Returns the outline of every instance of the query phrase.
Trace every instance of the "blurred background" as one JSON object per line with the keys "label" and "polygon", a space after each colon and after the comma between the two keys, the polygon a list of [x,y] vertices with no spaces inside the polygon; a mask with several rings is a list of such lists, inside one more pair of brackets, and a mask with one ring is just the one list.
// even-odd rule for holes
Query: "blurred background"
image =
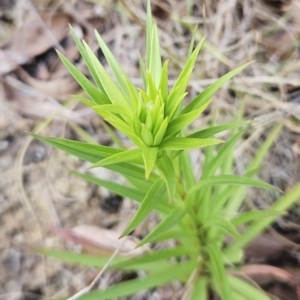
{"label": "blurred background", "polygon": [[[90,45],[102,63],[107,66],[105,59],[95,40],[94,28],[100,33],[123,68],[137,86],[143,85],[138,66],[139,52],[143,58],[145,50],[146,1],[126,0],[113,1],[95,0],[0,0],[0,238],[0,299],[29,300],[59,298],[71,295],[91,282],[97,274],[97,270],[67,265],[49,258],[43,258],[28,250],[24,245],[35,245],[96,254],[111,253],[119,246],[114,241],[137,207],[130,202],[71,175],[67,169],[85,170],[87,166],[77,159],[34,140],[29,134],[32,130],[43,135],[95,142],[105,145],[114,145],[100,118],[76,100],[81,90],[57,57],[56,49],[63,53],[84,73],[88,73],[70,36],[68,24],[71,24],[78,36]],[[177,77],[184,64],[194,29],[197,24],[196,41],[206,36],[206,41],[198,59],[189,87],[187,101],[199,93],[216,79],[239,65],[255,60],[251,65],[217,93],[212,104],[195,126],[205,127],[213,118],[217,124],[233,121],[243,108],[245,119],[255,121],[235,151],[237,173],[243,172],[245,166],[276,124],[283,124],[282,131],[267,157],[261,175],[262,179],[286,191],[300,180],[300,0],[152,0],[152,13],[159,27],[163,60],[169,59],[171,83]],[[271,231],[261,236],[247,251],[246,261],[272,264],[299,276],[300,206],[296,206],[275,224]],[[299,299],[286,282],[281,282],[280,275],[264,276],[266,288],[280,299],[287,300]],[[276,198],[271,192],[252,190],[249,194],[246,203],[249,207],[268,207]],[[169,286],[153,291],[147,291],[129,299],[177,299],[173,291],[179,286]],[[107,271],[99,288],[141,275]],[[153,214],[135,233],[136,238],[143,236],[157,221]],[[95,173],[118,181],[122,179],[96,168]],[[80,238],[90,238],[91,244]],[[74,232],[79,240],[75,243]]]}

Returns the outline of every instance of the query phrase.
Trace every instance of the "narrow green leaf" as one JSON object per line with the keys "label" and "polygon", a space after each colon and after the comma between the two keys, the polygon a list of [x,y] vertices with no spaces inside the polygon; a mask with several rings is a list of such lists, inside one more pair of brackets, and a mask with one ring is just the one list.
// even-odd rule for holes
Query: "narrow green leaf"
{"label": "narrow green leaf", "polygon": [[128,105],[128,100],[119,89],[117,86],[108,74],[98,59],[87,44],[83,41],[83,43],[96,72],[99,79],[108,97],[113,104],[121,105],[125,106]]}
{"label": "narrow green leaf", "polygon": [[163,141],[160,146],[160,150],[183,150],[192,149],[214,145],[221,143],[223,143],[223,140],[210,138],[212,139],[200,139],[190,138],[176,137],[174,138],[169,138]]}
{"label": "narrow green leaf", "polygon": [[153,146],[154,140],[152,134],[145,124],[142,123],[141,125],[142,127],[141,136],[145,144],[149,147]]}
{"label": "narrow green leaf", "polygon": [[204,39],[202,39],[197,46],[193,52],[189,57],[183,69],[175,83],[169,94],[170,98],[169,100],[168,98],[168,103],[172,97],[172,93],[173,93],[175,89],[180,88],[180,94],[184,93],[186,89],[188,83],[196,61],[201,48],[204,42]]}
{"label": "narrow green leaf", "polygon": [[217,176],[207,177],[202,179],[193,186],[189,191],[189,193],[193,193],[199,190],[204,187],[208,186],[221,185],[219,184],[234,185],[242,185],[253,186],[266,189],[273,190],[280,192],[282,191],[278,188],[272,185],[266,183],[262,181],[257,180],[247,177],[235,175],[221,175]]}
{"label": "narrow green leaf", "polygon": [[228,278],[230,286],[236,291],[238,292],[248,300],[255,300],[253,299],[262,300],[268,300],[272,299],[268,297],[267,294],[241,279],[236,277],[230,276]]}
{"label": "narrow green leaf", "polygon": [[196,182],[196,180],[193,172],[193,168],[191,162],[190,156],[188,151],[183,151],[181,154],[180,158],[181,164],[181,168],[186,190],[189,190]]}
{"label": "narrow green leaf", "polygon": [[194,285],[193,284],[193,289],[191,294],[189,298],[189,300],[207,300],[208,294],[208,278],[200,275],[200,277],[198,277]]}
{"label": "narrow green leaf", "polygon": [[153,241],[154,241],[164,233],[175,226],[176,225],[178,225],[181,220],[185,215],[186,211],[184,207],[175,207],[146,237],[138,244],[138,246],[142,246]]}
{"label": "narrow green leaf", "polygon": [[101,160],[89,167],[89,169],[100,167],[111,164],[116,164],[124,162],[135,162],[139,161],[142,162],[142,150],[140,149],[133,149],[129,150],[124,150],[121,152],[113,155]]}
{"label": "narrow green leaf", "polygon": [[223,218],[213,218],[215,219],[211,220],[204,224],[203,229],[206,228],[213,227],[217,227],[228,233],[233,236],[237,238],[242,239],[242,237],[240,233],[239,233],[231,222]]}
{"label": "narrow green leaf", "polygon": [[154,81],[157,87],[158,87],[160,82],[162,69],[161,60],[160,47],[158,34],[157,25],[153,21],[152,28],[151,44],[151,48],[150,63],[149,70],[154,79]]}
{"label": "narrow green leaf", "polygon": [[207,107],[211,102],[212,101],[207,101],[207,103],[206,103],[199,108],[191,112],[186,114],[180,115],[172,120],[173,121],[169,122],[168,128],[166,134],[166,136],[170,136],[175,135],[184,128],[191,124]]}
{"label": "narrow green leaf", "polygon": [[124,119],[127,124],[131,124],[132,122],[132,111],[128,109],[128,108],[121,105],[108,104],[106,105],[93,105],[92,109],[93,108],[99,115],[102,115],[103,111],[107,111],[112,113],[115,114],[119,114],[122,119]]}
{"label": "narrow green leaf", "polygon": [[[259,168],[264,158],[268,151],[275,141],[281,131],[282,127],[282,124],[278,124],[280,125],[275,126],[268,136],[266,140],[259,148],[255,155],[255,157],[252,162],[248,165],[247,169],[247,173],[251,173],[251,171]],[[229,215],[238,211],[242,203],[245,196],[246,191],[242,188],[239,188],[239,189],[235,191],[234,196],[230,198],[224,209],[224,212]],[[248,174],[247,174],[248,177],[253,176]]]}
{"label": "narrow green leaf", "polygon": [[[102,146],[75,141],[62,139],[52,138],[47,138],[31,133],[35,138],[41,141],[58,149],[62,150],[79,158],[83,160],[95,163],[100,160],[110,156],[114,154],[122,152],[122,149],[116,149],[109,147]],[[144,175],[144,169],[138,166],[128,163],[123,163],[116,165],[109,165],[104,167],[108,169],[119,173],[126,177],[127,176],[131,176],[134,178],[141,179]],[[150,174],[149,181],[153,182],[158,178],[155,174]]]}
{"label": "narrow green leaf", "polygon": [[131,127],[125,122],[109,111],[105,110],[101,110],[101,107],[98,107],[97,111],[99,114],[101,113],[102,118],[112,125],[117,129],[122,132],[133,141],[136,145],[140,147],[144,147],[145,145],[143,141],[134,133]]}
{"label": "narrow green leaf", "polygon": [[190,247],[184,246],[178,246],[168,249],[166,249],[158,250],[152,253],[147,253],[142,255],[127,259],[122,261],[112,262],[111,267],[115,269],[122,269],[126,268],[137,269],[140,265],[140,271],[144,266],[148,264],[152,264],[156,262],[158,262],[163,263],[172,258],[177,257],[191,255],[196,255],[196,251]]}
{"label": "narrow green leaf", "polygon": [[147,277],[139,278],[123,282],[113,286],[109,287],[103,291],[94,291],[80,297],[79,300],[110,300],[115,298],[119,298],[131,295],[143,290],[148,290],[153,288],[157,286],[161,286],[171,281],[176,280],[186,280],[192,271],[193,270],[193,266],[191,262],[178,264],[164,268],[159,271],[146,276]]}
{"label": "narrow green leaf", "polygon": [[166,188],[163,179],[159,178],[154,183],[150,189],[147,193],[140,206],[130,223],[121,235],[121,237],[120,238],[128,234],[136,228],[142,221],[146,219],[146,218],[156,206],[158,203],[163,197],[166,191]]}
{"label": "narrow green leaf", "polygon": [[168,61],[167,59],[164,63],[162,70],[161,80],[160,81],[159,88],[161,92],[162,97],[165,103],[167,103],[166,102],[168,95]]}
{"label": "narrow green leaf", "polygon": [[196,32],[197,34],[198,25],[196,25],[194,29],[191,41],[189,47],[187,55],[187,58],[189,58],[193,51],[194,46],[195,42]]}
{"label": "narrow green leaf", "polygon": [[[142,191],[142,190],[135,188],[130,187],[106,180],[87,174],[82,173],[75,171],[70,171],[71,173],[88,181],[99,186],[101,186],[109,190],[113,193],[117,194],[123,197],[131,199],[139,203],[141,203],[144,198],[145,198],[146,192],[147,190]],[[159,203],[158,203],[155,209],[161,212],[165,213],[169,213],[170,211],[169,205],[168,205],[166,201],[162,201],[165,199],[161,199],[163,200]]]}
{"label": "narrow green leaf", "polygon": [[[236,249],[243,248],[246,246],[254,239],[259,235],[271,224],[276,220],[276,216],[270,216],[270,217],[262,219],[256,221],[246,229],[243,233],[243,241],[234,241],[228,249]],[[291,189],[283,196],[276,201],[270,208],[271,212],[272,211],[284,212],[283,213],[300,200],[300,183]]]}
{"label": "narrow green leaf", "polygon": [[135,87],[127,75],[117,61],[97,31],[95,29],[95,34],[98,42],[102,51],[104,54],[116,78],[119,85],[123,92],[126,96],[127,99],[131,99],[131,94],[128,88],[128,84],[134,93],[137,98],[137,92]]}
{"label": "narrow green leaf", "polygon": [[169,117],[166,117],[163,121],[162,123],[158,123],[156,124],[161,124],[154,138],[154,142],[152,143],[156,146],[159,146],[163,139],[164,139],[166,132],[169,120]]}
{"label": "narrow green leaf", "polygon": [[76,44],[79,51],[82,56],[84,61],[90,72],[96,84],[101,91],[105,96],[107,96],[105,91],[99,79],[94,67],[93,63],[92,63],[88,54],[82,42],[78,37],[71,26],[70,27],[72,36]]}
{"label": "narrow green leaf", "polygon": [[208,138],[218,133],[228,130],[249,125],[249,122],[239,122],[237,123],[232,123],[216,126],[211,127],[195,132],[186,136],[189,138]]}
{"label": "narrow green leaf", "polygon": [[246,223],[255,221],[266,218],[271,217],[277,217],[284,214],[285,213],[277,211],[269,210],[255,210],[257,211],[252,211],[241,213],[239,216],[232,218],[231,222],[234,226],[238,226]]}
{"label": "narrow green leaf", "polygon": [[167,187],[169,199],[169,201],[172,201],[175,195],[176,187],[176,179],[174,167],[172,162],[168,156],[164,155],[163,156],[156,160],[156,165],[157,169],[163,178]]}
{"label": "narrow green leaf", "polygon": [[193,110],[198,108],[202,103],[211,98],[220,87],[221,87],[228,81],[237,74],[239,73],[249,65],[253,62],[249,62],[241,66],[226,74],[212,84],[201,93],[193,100],[183,109],[182,114],[184,114],[192,111]]}
{"label": "narrow green leaf", "polygon": [[158,147],[148,147],[142,149],[142,156],[144,161],[145,169],[145,177],[147,181],[149,177],[155,165],[155,164],[157,157],[158,151]]}
{"label": "narrow green leaf", "polygon": [[95,103],[102,104],[109,104],[111,103],[107,96],[104,94],[93,85],[76,67],[62,54],[58,52],[57,52],[59,57],[77,82],[78,82],[83,89]]}
{"label": "narrow green leaf", "polygon": [[242,130],[236,134],[228,141],[223,145],[222,146],[215,157],[208,162],[203,169],[202,179],[204,177],[205,177],[214,175],[216,171],[222,164],[226,158],[228,154],[235,150],[234,149],[236,143],[244,133],[245,131],[246,130]]}
{"label": "narrow green leaf", "polygon": [[213,282],[216,284],[217,288],[222,300],[232,300],[231,293],[231,287],[230,289],[228,278],[225,272],[224,264],[222,258],[222,254],[221,250],[218,245],[216,245],[210,244],[212,245],[207,245],[206,248],[210,258],[209,264],[212,274],[213,278]]}

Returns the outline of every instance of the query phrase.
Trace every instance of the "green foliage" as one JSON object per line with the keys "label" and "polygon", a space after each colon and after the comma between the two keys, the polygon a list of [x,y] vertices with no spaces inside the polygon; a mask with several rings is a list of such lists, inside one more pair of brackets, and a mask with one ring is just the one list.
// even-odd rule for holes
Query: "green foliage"
{"label": "green foliage", "polygon": [[[81,297],[80,299],[112,299],[129,295],[177,280],[188,286],[190,291],[189,300],[208,299],[208,291],[212,290],[220,296],[222,300],[243,299],[269,299],[265,294],[240,279],[228,276],[228,269],[235,269],[234,263],[242,263],[242,252],[245,246],[273,222],[278,215],[282,214],[299,199],[300,185],[295,187],[277,201],[270,210],[239,213],[248,186],[271,190],[278,195],[279,189],[252,177],[256,175],[263,158],[280,132],[281,126],[275,127],[242,177],[233,173],[233,155],[237,142],[243,135],[249,123],[239,118],[235,123],[225,124],[197,130],[185,136],[185,130],[208,106],[214,93],[229,80],[250,64],[245,64],[224,75],[192,100],[187,106],[183,105],[186,89],[201,47],[203,40],[193,49],[195,35],[191,44],[185,65],[174,85],[169,91],[168,78],[168,61],[162,65],[157,27],[152,18],[149,0],[148,4],[146,62],[140,61],[141,73],[144,83],[144,90],[135,87],[97,32],[96,37],[116,80],[111,78],[86,43],[80,41],[72,30],[73,37],[95,83],[91,83],[62,53],[58,54],[69,71],[82,87],[90,99],[78,98],[115,128],[125,134],[136,145],[131,149],[122,149],[62,139],[43,137],[33,134],[34,137],[50,145],[91,163],[91,168],[103,167],[118,173],[128,181],[127,185],[119,184],[90,175],[72,171],[73,174],[122,196],[127,197],[139,203],[138,210],[121,236],[128,235],[155,210],[161,218],[161,222],[137,246],[169,239],[176,239],[179,246],[127,259],[117,257],[108,267],[112,269],[127,270],[145,270],[145,277],[131,280],[108,288],[103,291],[94,291]],[[36,249],[45,254],[68,262],[103,268],[108,258],[90,256],[46,249]],[[205,147],[205,158],[200,179],[196,179],[188,150]],[[233,133],[227,142],[214,138],[214,134],[230,129]],[[225,237],[231,236],[230,242],[225,245]],[[244,225],[241,233],[240,225]]]}

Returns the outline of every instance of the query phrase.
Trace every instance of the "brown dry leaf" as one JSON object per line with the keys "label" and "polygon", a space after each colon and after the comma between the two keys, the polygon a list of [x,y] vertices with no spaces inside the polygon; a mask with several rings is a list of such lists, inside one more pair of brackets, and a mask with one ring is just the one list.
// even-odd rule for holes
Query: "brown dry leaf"
{"label": "brown dry leaf", "polygon": [[79,90],[79,85],[69,74],[65,74],[65,72],[60,72],[56,74],[55,73],[46,81],[37,79],[31,76],[23,69],[19,67],[18,74],[24,82],[40,91],[45,94],[50,96],[54,98],[63,100],[67,97],[75,93]]}
{"label": "brown dry leaf", "polygon": [[[81,225],[76,227],[71,230],[53,227],[54,232],[67,240],[68,240],[80,245],[85,253],[96,255],[103,255],[107,256],[113,254],[120,246],[122,242],[119,238],[121,233],[111,229],[110,230],[91,225]],[[120,254],[126,256],[139,255],[145,252],[145,247],[135,248],[138,242],[131,240],[127,240],[122,246],[119,252]]]}
{"label": "brown dry leaf", "polygon": [[[45,13],[40,15],[47,29],[47,31],[43,28],[37,19],[34,15],[29,15],[22,27],[17,30],[9,43],[5,47],[4,49],[0,50],[0,74],[4,74],[15,70],[18,65],[22,65],[31,61],[34,57],[43,53],[51,47],[54,47],[66,37],[69,31],[68,24],[72,20],[69,16],[62,14],[55,14]],[[53,39],[49,39],[49,33]]]}

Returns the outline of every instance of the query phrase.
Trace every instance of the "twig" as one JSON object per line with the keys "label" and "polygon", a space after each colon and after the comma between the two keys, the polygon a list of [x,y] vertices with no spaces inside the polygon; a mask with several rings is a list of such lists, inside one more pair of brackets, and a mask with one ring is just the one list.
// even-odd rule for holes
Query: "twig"
{"label": "twig", "polygon": [[95,287],[99,280],[110,264],[114,259],[119,252],[122,247],[127,240],[127,237],[124,237],[122,242],[112,255],[103,268],[98,274],[95,278],[91,283],[91,284],[81,290],[73,296],[67,299],[68,300],[73,300],[77,299],[83,295],[87,293]]}

